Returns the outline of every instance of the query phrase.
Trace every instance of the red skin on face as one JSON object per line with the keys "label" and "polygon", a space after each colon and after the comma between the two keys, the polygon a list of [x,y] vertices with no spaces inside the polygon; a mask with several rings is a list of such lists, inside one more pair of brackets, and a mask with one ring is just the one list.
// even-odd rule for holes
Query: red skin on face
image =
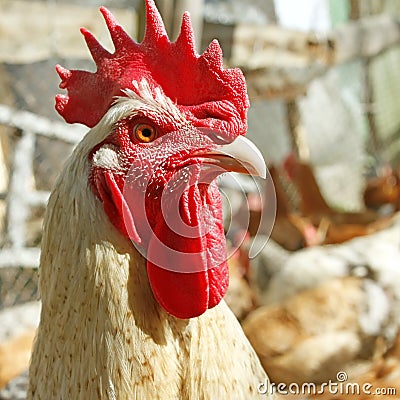
{"label": "red skin on face", "polygon": [[[193,131],[190,135],[190,140],[182,140],[182,132],[167,133],[172,127],[158,127],[159,137],[151,144],[139,143],[131,137],[138,120],[134,118],[121,121],[109,137],[95,148],[88,159],[92,164],[90,181],[95,195],[99,198],[108,217],[117,229],[145,252],[148,276],[155,298],[166,311],[178,318],[190,318],[198,316],[219,303],[226,292],[229,279],[226,258],[225,238],[222,222],[222,202],[218,187],[212,182],[217,174],[203,175],[200,159],[190,156],[196,149],[210,150],[217,145],[204,133]],[[121,171],[114,171],[93,165],[94,153],[105,146],[112,148],[130,168]],[[135,172],[140,170],[142,180],[135,178]],[[152,121],[146,119],[147,123],[155,125]]]}

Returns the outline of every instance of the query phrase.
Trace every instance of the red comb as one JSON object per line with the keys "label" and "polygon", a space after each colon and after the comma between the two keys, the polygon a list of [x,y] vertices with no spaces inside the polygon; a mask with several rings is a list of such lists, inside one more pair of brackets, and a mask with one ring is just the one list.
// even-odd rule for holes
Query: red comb
{"label": "red comb", "polygon": [[181,32],[176,42],[172,43],[168,39],[164,25],[153,0],[146,0],[146,30],[143,42],[139,44],[132,40],[106,8],[100,8],[111,36],[115,49],[113,55],[104,49],[94,36],[86,28],[81,30],[97,68],[95,73],[77,70],[68,70],[60,66],[56,68],[61,79],[60,88],[67,89],[68,95],[56,95],[56,109],[65,120],[70,123],[79,122],[91,127],[97,124],[109,108],[116,96],[124,96],[123,90],[127,88],[135,90],[132,80],[140,82],[144,77],[152,88],[161,87],[164,93],[173,100],[189,119],[198,125],[221,130],[236,135],[245,133],[247,126],[246,114],[249,106],[244,78],[240,69],[224,69],[222,63],[222,51],[217,41],[213,41],[205,52],[200,56],[195,52],[193,33],[189,16],[186,12],[183,17]]}

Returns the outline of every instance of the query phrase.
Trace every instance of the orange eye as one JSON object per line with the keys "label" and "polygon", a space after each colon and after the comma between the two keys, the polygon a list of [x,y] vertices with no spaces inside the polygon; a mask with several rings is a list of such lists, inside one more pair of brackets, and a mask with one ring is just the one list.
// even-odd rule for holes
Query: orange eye
{"label": "orange eye", "polygon": [[135,136],[140,142],[144,143],[148,143],[152,141],[156,138],[157,133],[155,128],[151,125],[143,123],[136,125],[134,129]]}

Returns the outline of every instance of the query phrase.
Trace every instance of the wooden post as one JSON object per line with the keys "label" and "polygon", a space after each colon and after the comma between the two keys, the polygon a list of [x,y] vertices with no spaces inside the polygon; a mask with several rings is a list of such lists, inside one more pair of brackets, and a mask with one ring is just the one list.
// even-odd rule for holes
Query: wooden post
{"label": "wooden post", "polygon": [[[197,51],[200,51],[203,26],[203,10],[204,0],[155,0],[156,5],[162,17],[169,37],[171,41],[175,41],[180,32],[182,16],[185,11],[189,11],[194,32],[196,47]],[[142,40],[145,29],[145,5],[142,1],[138,10],[138,28],[137,37],[139,42]]]}
{"label": "wooden post", "polygon": [[146,18],[146,10],[144,1],[141,1],[138,8],[137,15],[138,20],[137,25],[137,29],[136,36],[137,42],[141,42],[143,39],[145,30]]}
{"label": "wooden post", "polygon": [[286,108],[287,117],[289,133],[291,140],[292,145],[292,149],[298,158],[302,160],[309,160],[310,154],[309,150],[304,133],[303,127],[301,123],[301,117],[298,105],[296,99],[290,99],[285,102]]}
{"label": "wooden post", "polygon": [[161,15],[168,34],[169,38],[171,38],[173,34],[174,24],[174,16],[175,12],[174,12],[176,5],[176,0],[155,0],[156,5]]}
{"label": "wooden post", "polygon": [[353,20],[358,20],[360,17],[360,0],[350,0],[350,19]]}
{"label": "wooden post", "polygon": [[196,48],[198,52],[200,51],[202,34],[203,28],[203,12],[204,0],[176,0],[175,14],[174,17],[173,38],[175,40],[178,35],[180,31],[181,21],[182,16],[185,11],[189,11],[191,18],[195,38]]}
{"label": "wooden post", "polygon": [[381,147],[375,115],[375,106],[374,89],[371,74],[371,66],[372,58],[366,58],[363,63],[364,75],[364,91],[365,95],[364,101],[365,113],[367,120],[369,131],[369,137],[370,141],[368,144],[374,156],[379,157],[379,151]]}
{"label": "wooden post", "polygon": [[6,234],[11,248],[20,249],[25,246],[26,234],[26,222],[29,215],[29,207],[27,203],[27,199],[29,192],[33,190],[29,187],[33,176],[33,157],[35,145],[35,135],[31,132],[21,132],[21,137],[16,137],[16,142],[14,150],[8,194],[7,205],[7,221]]}

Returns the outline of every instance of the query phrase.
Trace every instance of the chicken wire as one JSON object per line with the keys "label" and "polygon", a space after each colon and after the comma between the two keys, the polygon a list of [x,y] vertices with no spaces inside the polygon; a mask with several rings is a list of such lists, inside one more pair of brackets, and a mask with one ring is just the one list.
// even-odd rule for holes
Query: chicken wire
{"label": "chicken wire", "polygon": [[[70,5],[63,1],[31,2],[35,15],[29,15],[29,20],[46,26],[50,29],[37,39],[42,42],[24,46],[27,36],[16,40],[15,54],[0,52],[0,102],[11,110],[26,111],[34,114],[17,114],[33,120],[31,128],[5,117],[0,122],[0,220],[2,261],[0,267],[0,309],[37,298],[37,282],[38,248],[41,238],[41,226],[46,199],[63,164],[79,137],[72,128],[70,140],[61,134],[50,137],[42,125],[57,123],[64,125],[68,136],[68,128],[54,111],[53,98],[58,89],[58,81],[53,66],[58,63],[69,67],[93,70],[93,64],[88,58],[79,34],[66,23],[77,15],[83,15],[77,23],[88,26],[97,33],[102,42],[109,40],[104,34],[104,27],[96,25],[100,18],[96,9],[100,3],[115,7],[122,24],[133,34],[135,22],[134,2],[115,0],[107,2],[95,1]],[[365,60],[353,60],[346,64],[332,68],[324,75],[311,83],[306,94],[296,99],[300,115],[300,131],[311,162],[314,166],[323,192],[331,203],[341,208],[360,209],[365,170],[386,161],[395,164],[399,162],[400,116],[396,107],[400,102],[400,71],[397,67],[400,56],[400,48],[394,47],[373,60],[369,66],[369,74],[366,80]],[[294,147],[290,132],[291,117],[285,98],[265,100],[254,99],[249,114],[249,136],[257,143],[269,163],[280,164]],[[21,216],[15,239],[10,238],[10,208],[22,199],[14,197],[25,192],[37,194],[37,200],[25,205],[17,214]],[[15,151],[28,136],[28,150],[22,150],[22,157],[29,165],[24,182],[16,182],[17,190],[10,194],[15,166]],[[377,141],[373,145],[366,112],[372,112],[376,127]],[[0,10],[29,4],[18,0],[13,2],[4,0],[0,5]],[[386,11],[385,7],[377,7],[377,2],[371,2],[371,9],[362,11],[367,14]],[[291,201],[295,205],[296,196],[293,187],[287,185]],[[372,85],[373,102],[367,102],[367,85]],[[387,1],[391,13],[399,12],[394,2]],[[50,19],[55,12],[62,24],[58,26]],[[24,249],[28,250],[26,258],[18,258]],[[0,46],[10,50],[9,44],[3,44],[0,37]],[[13,24],[12,35],[19,35]],[[42,14],[44,4],[48,13]],[[22,28],[21,35],[27,34]],[[68,39],[77,43],[68,43]]]}
{"label": "chicken wire", "polygon": [[35,299],[37,295],[37,270],[41,237],[41,229],[45,207],[49,195],[49,191],[54,182],[63,161],[71,151],[73,144],[83,136],[80,129],[65,128],[63,124],[53,122],[47,119],[25,111],[17,111],[7,106],[0,105],[0,123],[7,128],[1,132],[4,145],[3,149],[7,148],[7,161],[4,160],[6,174],[3,175],[4,190],[0,206],[1,214],[2,244],[0,251],[0,309],[6,307]]}
{"label": "chicken wire", "polygon": [[[54,111],[54,95],[58,90],[58,80],[54,68],[57,63],[70,67],[93,70],[93,65],[79,35],[79,26],[88,26],[95,33],[103,28],[98,12],[99,5],[110,6],[117,18],[129,29],[134,23],[133,2],[120,0],[76,2],[50,1],[5,1],[0,2],[0,212],[0,309],[37,299],[37,271],[43,216],[48,196],[62,165],[85,130],[67,126]],[[98,36],[110,48],[110,39],[102,31]],[[64,36],[65,28],[72,33],[70,37]]]}
{"label": "chicken wire", "polygon": [[38,299],[38,278],[37,269],[33,268],[14,267],[12,268],[4,268],[1,270],[0,281],[0,310],[6,308]]}

